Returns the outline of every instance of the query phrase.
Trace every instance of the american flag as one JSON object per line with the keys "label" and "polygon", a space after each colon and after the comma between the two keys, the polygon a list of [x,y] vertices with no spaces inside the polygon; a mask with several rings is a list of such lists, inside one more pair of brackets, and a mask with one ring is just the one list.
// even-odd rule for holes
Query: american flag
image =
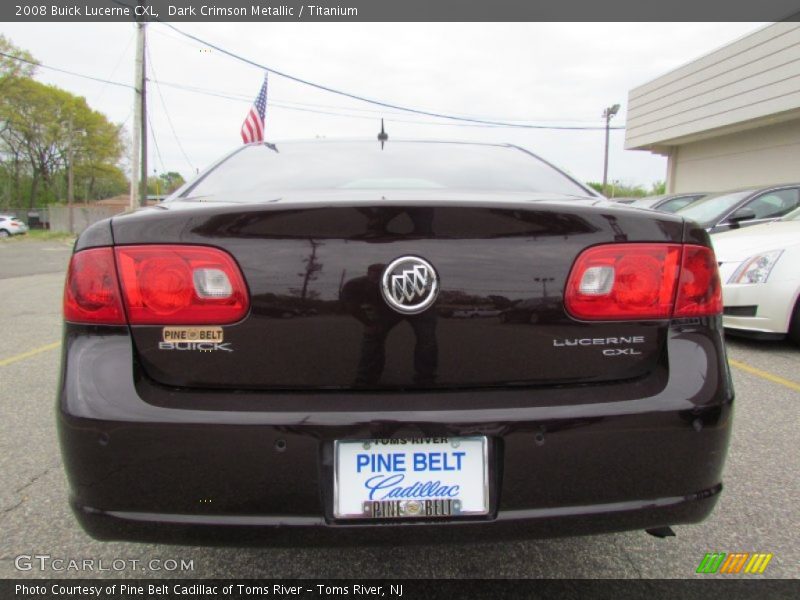
{"label": "american flag", "polygon": [[264,141],[264,130],[267,94],[267,77],[268,73],[265,73],[263,84],[257,97],[241,127],[241,136],[245,144]]}

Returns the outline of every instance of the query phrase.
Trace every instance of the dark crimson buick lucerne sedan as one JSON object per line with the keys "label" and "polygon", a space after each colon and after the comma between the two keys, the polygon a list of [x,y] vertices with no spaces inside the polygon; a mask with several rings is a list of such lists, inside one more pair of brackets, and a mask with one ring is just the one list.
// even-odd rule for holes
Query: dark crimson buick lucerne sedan
{"label": "dark crimson buick lucerne sedan", "polygon": [[638,210],[609,202],[540,158],[514,145],[407,141],[318,141],[243,145],[159,205],[95,223],[76,242],[65,287],[63,356],[57,419],[72,508],[84,529],[98,539],[227,540],[274,544],[446,541],[563,535],[641,529],[665,536],[671,525],[698,522],[710,513],[722,489],[721,476],[731,429],[733,393],[722,337],[720,283],[709,237],[701,227],[679,216]]}

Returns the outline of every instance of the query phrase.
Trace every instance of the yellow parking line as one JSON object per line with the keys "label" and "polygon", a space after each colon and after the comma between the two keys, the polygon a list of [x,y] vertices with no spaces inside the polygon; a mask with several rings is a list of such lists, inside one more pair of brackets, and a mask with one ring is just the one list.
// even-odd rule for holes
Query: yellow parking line
{"label": "yellow parking line", "polygon": [[736,360],[729,359],[729,364],[739,369],[762,378],[789,388],[800,393],[800,383],[790,380],[784,378],[769,372],[757,368]]}
{"label": "yellow parking line", "polygon": [[6,366],[11,364],[34,356],[44,352],[58,348],[61,344],[61,342],[55,342],[36,348],[32,350],[3,359],[0,359],[0,367]]}

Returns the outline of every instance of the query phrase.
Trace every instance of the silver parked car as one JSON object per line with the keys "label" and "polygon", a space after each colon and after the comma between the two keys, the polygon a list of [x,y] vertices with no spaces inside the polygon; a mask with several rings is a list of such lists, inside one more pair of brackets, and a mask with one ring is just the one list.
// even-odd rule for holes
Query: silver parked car
{"label": "silver parked car", "polygon": [[14,235],[27,233],[28,229],[26,224],[12,215],[0,215],[0,238],[5,238]]}
{"label": "silver parked car", "polygon": [[709,195],[677,211],[678,215],[695,221],[712,234],[739,228],[777,220],[800,206],[800,184],[785,184],[783,185],[748,189]]}
{"label": "silver parked car", "polygon": [[673,213],[706,196],[708,193],[699,192],[697,193],[686,193],[650,196],[634,200],[630,206],[641,208],[646,208],[663,212]]}

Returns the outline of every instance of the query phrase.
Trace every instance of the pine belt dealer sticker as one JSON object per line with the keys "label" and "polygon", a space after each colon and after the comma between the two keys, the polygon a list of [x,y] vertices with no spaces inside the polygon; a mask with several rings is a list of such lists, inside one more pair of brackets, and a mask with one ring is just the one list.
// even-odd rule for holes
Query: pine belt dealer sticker
{"label": "pine belt dealer sticker", "polygon": [[223,342],[224,334],[222,327],[164,327],[162,333],[162,340],[159,344],[159,350],[176,351],[190,351],[211,352],[216,351],[233,352],[230,342]]}

